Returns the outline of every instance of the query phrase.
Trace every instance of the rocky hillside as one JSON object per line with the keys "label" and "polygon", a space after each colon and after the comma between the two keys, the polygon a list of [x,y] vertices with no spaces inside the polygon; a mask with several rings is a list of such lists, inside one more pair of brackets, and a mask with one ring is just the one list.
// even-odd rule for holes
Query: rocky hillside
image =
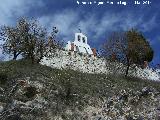
{"label": "rocky hillside", "polygon": [[82,73],[77,71],[69,70],[63,70],[53,69],[49,67],[37,64],[32,65],[30,61],[21,60],[17,61],[1,62],[0,65],[0,120],[160,120],[160,83],[158,82],[149,81],[136,78],[124,78],[123,76],[113,75],[103,75]]}
{"label": "rocky hillside", "polygon": [[[67,51],[58,49],[54,50],[49,49],[47,50],[47,54],[40,62],[40,64],[48,66],[53,68],[54,69],[67,69],[69,68],[73,70],[78,71],[85,73],[90,73],[95,74],[93,73],[100,74],[107,74],[105,75],[112,74],[125,74],[126,66],[121,63],[117,62],[116,61],[112,62],[103,57],[94,56],[80,53],[72,51]],[[144,69],[143,69],[140,67],[133,65],[131,65],[129,71],[128,76],[134,76],[138,77],[142,79],[148,79],[156,81],[160,81],[160,75],[157,70],[157,69],[155,70],[149,67],[147,67]]]}

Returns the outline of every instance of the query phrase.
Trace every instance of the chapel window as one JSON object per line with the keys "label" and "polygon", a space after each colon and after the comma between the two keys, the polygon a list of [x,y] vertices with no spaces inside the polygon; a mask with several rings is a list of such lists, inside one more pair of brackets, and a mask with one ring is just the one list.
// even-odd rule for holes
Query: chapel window
{"label": "chapel window", "polygon": [[85,42],[85,37],[82,38],[83,42],[84,44]]}
{"label": "chapel window", "polygon": [[78,35],[78,40],[80,43],[80,35]]}

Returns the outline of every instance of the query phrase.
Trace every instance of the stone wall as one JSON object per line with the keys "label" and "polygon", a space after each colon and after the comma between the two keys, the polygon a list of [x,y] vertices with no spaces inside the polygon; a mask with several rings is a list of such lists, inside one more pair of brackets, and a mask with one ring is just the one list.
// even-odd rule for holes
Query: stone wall
{"label": "stone wall", "polygon": [[82,72],[93,73],[108,73],[108,70],[106,68],[106,62],[104,58],[100,58],[90,55],[86,55],[72,51],[56,50],[56,52],[55,53],[51,53],[51,52],[45,57],[42,59],[41,64],[45,65],[50,66],[53,68],[63,69],[67,68],[80,71]]}
{"label": "stone wall", "polygon": [[[126,66],[123,65],[123,64],[116,62],[110,62],[105,60],[105,58],[95,56],[91,55],[83,54],[72,51],[58,50],[55,51],[57,52],[48,52],[47,56],[42,59],[40,63],[43,65],[45,65],[49,66],[53,68],[62,69],[71,69],[81,71],[79,72],[90,73],[111,74],[111,73],[115,75],[122,74],[124,75],[125,74]],[[129,76],[134,76],[139,77],[145,79],[160,80],[160,78],[159,74],[154,71],[150,68],[140,69],[142,68],[135,67],[134,69],[130,69],[129,72]]]}

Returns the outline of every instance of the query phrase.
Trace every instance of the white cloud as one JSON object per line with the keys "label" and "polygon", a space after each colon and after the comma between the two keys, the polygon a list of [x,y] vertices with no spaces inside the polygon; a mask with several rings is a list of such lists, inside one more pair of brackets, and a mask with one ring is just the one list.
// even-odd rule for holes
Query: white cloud
{"label": "white cloud", "polygon": [[[40,0],[37,1],[37,0],[32,1],[34,0],[3,0],[3,3],[1,0],[0,7],[0,12],[1,10],[0,17],[0,25],[10,25],[15,24],[15,22],[13,18],[18,17],[25,16],[25,12],[26,14],[30,8],[34,6],[43,6],[43,2]],[[0,56],[2,56],[2,49],[0,49]],[[0,41],[0,44],[2,44],[2,41]]]}
{"label": "white cloud", "polygon": [[25,14],[28,10],[35,5],[36,6],[43,6],[43,4],[41,0],[36,1],[34,0],[4,0],[4,1],[0,3],[0,12],[1,10],[0,19],[0,25],[6,24],[9,25],[7,24],[11,24],[13,23],[13,19],[11,19],[17,16],[21,16],[25,15]]}
{"label": "white cloud", "polygon": [[[65,9],[64,11],[58,12],[53,15],[49,16],[43,16],[39,18],[40,22],[44,25],[48,27],[49,26],[57,26],[59,30],[60,34],[60,35],[64,36],[65,41],[66,40],[70,40],[74,38],[70,36],[73,36],[75,32],[77,32],[79,27],[81,28],[84,33],[93,38],[96,39],[110,31],[125,30],[126,30],[133,27],[138,27],[141,31],[145,32],[150,30],[154,28],[155,26],[155,18],[157,17],[153,16],[150,20],[146,21],[145,21],[143,15],[139,16],[132,14],[126,14],[125,12],[120,14],[109,13],[105,13],[101,18],[97,18],[96,14],[92,13],[88,14],[85,15],[83,19],[81,19],[81,13],[78,11],[69,9]],[[90,33],[95,33],[93,34]]]}
{"label": "white cloud", "polygon": [[[41,16],[39,16],[38,21],[39,19],[40,23],[50,30],[52,26],[54,26],[58,27],[59,31],[59,35],[64,37],[62,39],[66,41],[75,39],[74,38],[74,33],[79,31],[78,30],[79,26],[84,34],[85,33],[88,37],[88,38],[93,40],[97,40],[102,36],[106,35],[108,32],[113,31],[122,30],[126,30],[133,27],[137,27],[139,29],[144,32],[152,30],[156,25],[156,15],[155,15],[148,20],[147,21],[145,20],[143,15],[130,14],[128,11],[119,13],[106,12],[101,14],[104,16],[98,17],[95,13],[91,13],[81,14],[84,12],[79,11],[76,9],[63,9],[62,7],[62,10],[51,15],[52,14]],[[4,0],[0,5],[0,12],[1,10],[0,19],[0,25],[6,24],[7,25],[15,24],[15,22],[13,18],[22,16],[26,16],[27,12],[33,8],[38,6],[43,8],[44,6],[44,1],[42,0]],[[83,18],[80,17],[83,16]]]}
{"label": "white cloud", "polygon": [[79,17],[77,13],[71,10],[67,9],[66,10],[59,12],[58,12],[52,16],[43,16],[39,18],[38,19],[42,25],[46,27],[50,31],[54,25],[55,26],[58,28],[59,32],[59,34],[63,36],[64,38],[62,39],[66,40],[73,39],[69,36],[73,36],[73,33],[77,31],[76,30],[78,27],[77,20],[78,22]]}
{"label": "white cloud", "polygon": [[141,27],[144,32],[147,31],[151,30],[152,29],[156,26],[156,16],[154,16],[149,20],[144,22],[144,21],[143,19]]}
{"label": "white cloud", "polygon": [[[70,40],[73,39],[75,31],[76,32],[77,32],[79,27],[81,28],[84,33],[88,36],[93,38],[96,39],[110,31],[122,30],[126,30],[133,27],[137,27],[144,32],[148,31],[154,28],[155,26],[155,22],[156,18],[154,15],[150,20],[146,21],[144,20],[143,15],[140,15],[130,14],[127,12],[122,12],[118,14],[119,13],[105,12],[102,17],[97,18],[97,15],[94,13],[89,13],[85,15],[75,9],[62,9],[61,11],[57,12],[52,15],[50,14],[45,16],[40,16],[38,19],[40,22],[42,24],[50,30],[52,26],[54,26],[58,27],[59,31],[59,35],[63,36],[64,38],[62,39],[66,40]],[[29,9],[35,5],[42,6],[44,1],[40,0],[38,2],[34,0],[6,0],[0,4],[0,11],[2,11],[0,15],[0,24],[8,24],[12,23],[12,19],[9,19],[15,16],[13,15],[23,16]],[[83,20],[81,17],[79,16],[83,16]]]}

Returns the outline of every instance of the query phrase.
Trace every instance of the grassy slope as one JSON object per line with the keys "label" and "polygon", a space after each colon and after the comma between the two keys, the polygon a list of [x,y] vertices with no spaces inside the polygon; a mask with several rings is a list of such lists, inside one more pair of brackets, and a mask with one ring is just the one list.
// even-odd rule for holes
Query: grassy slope
{"label": "grassy slope", "polygon": [[[47,100],[50,106],[50,107],[47,108],[48,112],[52,109],[53,116],[60,115],[65,119],[71,120],[72,119],[76,119],[72,116],[77,116],[77,112],[76,111],[78,107],[78,110],[83,111],[86,107],[87,106],[95,106],[95,107],[100,105],[100,108],[103,100],[108,98],[109,97],[114,97],[112,96],[117,95],[121,92],[120,91],[125,89],[127,91],[131,90],[135,91],[135,92],[140,90],[140,91],[145,87],[149,87],[154,88],[158,90],[160,90],[160,84],[156,82],[143,80],[136,78],[125,78],[121,76],[112,75],[110,76],[94,74],[81,73],[81,72],[70,70],[63,70],[53,69],[49,67],[38,64],[33,64],[32,65],[30,61],[22,60],[18,60],[20,61],[15,61],[1,62],[0,65],[0,87],[4,88],[6,92],[11,90],[12,86],[16,84],[18,79],[29,79],[27,78],[28,76],[30,81],[38,81],[38,82],[43,84],[45,86],[44,87],[40,94]],[[75,114],[70,116],[71,117],[66,118],[67,114],[65,114],[65,111],[69,108],[74,111]],[[33,111],[33,116],[38,119],[40,119],[40,114],[35,114]],[[28,119],[28,113],[25,112],[23,115],[25,116],[26,113],[26,119]],[[14,96],[14,99],[21,100],[23,99],[19,99],[18,96]],[[52,95],[48,95],[50,94],[50,90],[55,91]],[[68,100],[66,96],[69,91],[70,95]],[[151,101],[145,98],[144,100],[147,102],[151,103]],[[132,109],[136,111],[137,105],[136,107],[132,106]],[[137,108],[141,108],[141,102],[138,103],[139,107]],[[53,102],[54,103],[55,103],[59,106],[54,106]],[[4,101],[0,100],[0,102],[5,102],[5,99]],[[56,94],[56,91],[58,91],[58,94]],[[24,95],[22,98],[25,99]],[[43,117],[46,115],[42,116]]]}
{"label": "grassy slope", "polygon": [[0,63],[0,73],[6,74],[8,76],[8,80],[20,78],[30,77],[32,81],[37,80],[41,82],[49,82],[62,86],[67,85],[71,87],[71,92],[81,94],[81,95],[86,94],[93,96],[109,96],[113,94],[113,93],[117,94],[121,89],[132,89],[139,90],[146,86],[155,88],[158,90],[160,87],[160,85],[156,83],[158,82],[145,81],[137,78],[126,78],[119,76],[108,76],[104,75],[92,74],[83,73],[71,70],[63,70],[53,69],[49,67],[37,64],[32,64],[28,61],[21,60],[17,61],[13,61],[5,62]]}

